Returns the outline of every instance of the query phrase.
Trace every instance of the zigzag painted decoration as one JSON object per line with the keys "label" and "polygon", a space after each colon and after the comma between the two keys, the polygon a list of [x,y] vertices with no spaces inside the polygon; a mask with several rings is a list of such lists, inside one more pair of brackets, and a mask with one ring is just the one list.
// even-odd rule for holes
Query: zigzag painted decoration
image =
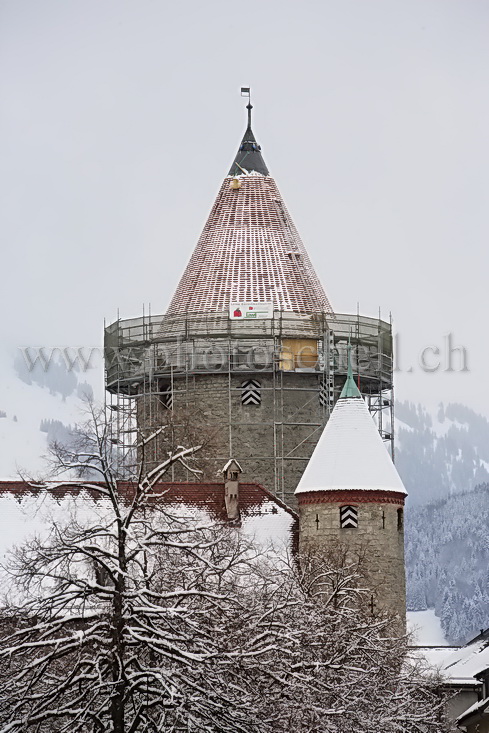
{"label": "zigzag painted decoration", "polygon": [[341,506],[340,509],[340,524],[341,528],[358,528],[358,511],[357,507],[351,506]]}
{"label": "zigzag painted decoration", "polygon": [[160,397],[161,401],[166,408],[170,410],[173,409],[173,397],[171,385],[166,386],[162,387],[160,393]]}
{"label": "zigzag painted decoration", "polygon": [[249,379],[244,381],[241,386],[242,390],[241,399],[243,405],[261,405],[261,385],[259,381],[253,379]]}
{"label": "zigzag painted decoration", "polygon": [[319,402],[322,407],[328,408],[328,407],[332,409],[334,401],[334,396],[332,382],[324,378],[320,381],[319,388]]}
{"label": "zigzag painted decoration", "polygon": [[328,403],[328,387],[327,383],[325,379],[324,379],[320,382],[319,389],[319,401],[321,406],[326,407],[327,407]]}

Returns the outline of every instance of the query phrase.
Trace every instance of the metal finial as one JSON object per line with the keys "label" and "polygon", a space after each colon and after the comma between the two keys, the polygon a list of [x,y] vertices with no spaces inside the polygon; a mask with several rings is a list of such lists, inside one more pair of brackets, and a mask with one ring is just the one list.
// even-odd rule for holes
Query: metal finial
{"label": "metal finial", "polygon": [[352,348],[351,343],[351,339],[350,335],[348,339],[347,354],[347,378],[352,379],[353,379],[353,373],[351,361],[351,354]]}
{"label": "metal finial", "polygon": [[247,106],[248,114],[248,127],[251,128],[251,110],[253,109],[253,105],[249,102]]}
{"label": "metal finial", "polygon": [[348,338],[347,353],[348,362],[347,367],[347,377],[344,385],[340,395],[340,399],[345,398],[361,398],[361,394],[359,389],[355,382],[353,377],[353,373],[351,361],[351,352],[352,348],[351,343],[351,337]]}

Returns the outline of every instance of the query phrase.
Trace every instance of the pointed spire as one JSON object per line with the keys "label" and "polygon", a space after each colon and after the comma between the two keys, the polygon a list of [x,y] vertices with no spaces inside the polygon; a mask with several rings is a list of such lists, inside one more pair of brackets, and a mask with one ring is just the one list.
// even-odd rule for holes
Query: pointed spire
{"label": "pointed spire", "polygon": [[347,368],[347,378],[344,385],[340,395],[339,399],[354,398],[361,398],[362,396],[354,380],[351,362],[351,344],[349,339],[347,350],[348,365]]}
{"label": "pointed spire", "polygon": [[229,172],[229,176],[238,176],[247,173],[255,172],[268,177],[269,172],[261,153],[261,147],[257,143],[251,127],[251,112],[253,108],[250,99],[246,107],[248,111],[248,125],[234,161]]}
{"label": "pointed spire", "polygon": [[224,312],[232,305],[242,302],[271,303],[275,311],[286,311],[304,314],[332,313],[332,309],[276,184],[265,165],[251,128],[251,102],[247,106],[249,124],[229,176],[240,176],[237,181],[225,178],[195,249],[169,306],[167,315],[176,315]]}

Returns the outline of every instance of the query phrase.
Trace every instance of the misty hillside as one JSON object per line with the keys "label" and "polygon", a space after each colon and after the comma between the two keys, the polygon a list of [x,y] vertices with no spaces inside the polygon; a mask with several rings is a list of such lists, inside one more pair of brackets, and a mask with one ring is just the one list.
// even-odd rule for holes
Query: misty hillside
{"label": "misty hillside", "polygon": [[82,370],[78,368],[69,369],[58,359],[52,359],[46,369],[39,362],[33,366],[24,358],[20,350],[0,362],[0,377],[2,388],[0,395],[0,479],[19,479],[19,469],[31,475],[41,473],[45,467],[44,459],[49,443],[54,440],[67,441],[72,425],[83,420],[83,409],[87,398],[101,399],[102,395],[102,371],[94,369]]}
{"label": "misty hillside", "polygon": [[429,414],[423,406],[405,402],[396,403],[396,431],[395,462],[409,495],[409,505],[425,503],[444,498],[454,493],[464,492],[489,481],[489,420],[465,406],[458,404],[440,405],[436,415]]}
{"label": "misty hillside", "polygon": [[424,506],[413,506],[406,511],[406,557],[408,610],[422,610],[434,607],[449,644],[463,644],[489,625],[489,484],[483,484],[472,491],[456,494],[437,502]]}

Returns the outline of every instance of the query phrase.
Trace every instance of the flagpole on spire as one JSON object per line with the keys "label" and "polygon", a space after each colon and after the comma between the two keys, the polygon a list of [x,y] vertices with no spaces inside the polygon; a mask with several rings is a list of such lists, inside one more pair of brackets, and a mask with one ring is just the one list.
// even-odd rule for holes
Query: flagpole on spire
{"label": "flagpole on spire", "polygon": [[248,126],[251,130],[251,111],[253,107],[251,103],[251,93],[250,87],[241,87],[241,96],[247,96],[248,98],[248,103],[246,107],[248,111]]}

